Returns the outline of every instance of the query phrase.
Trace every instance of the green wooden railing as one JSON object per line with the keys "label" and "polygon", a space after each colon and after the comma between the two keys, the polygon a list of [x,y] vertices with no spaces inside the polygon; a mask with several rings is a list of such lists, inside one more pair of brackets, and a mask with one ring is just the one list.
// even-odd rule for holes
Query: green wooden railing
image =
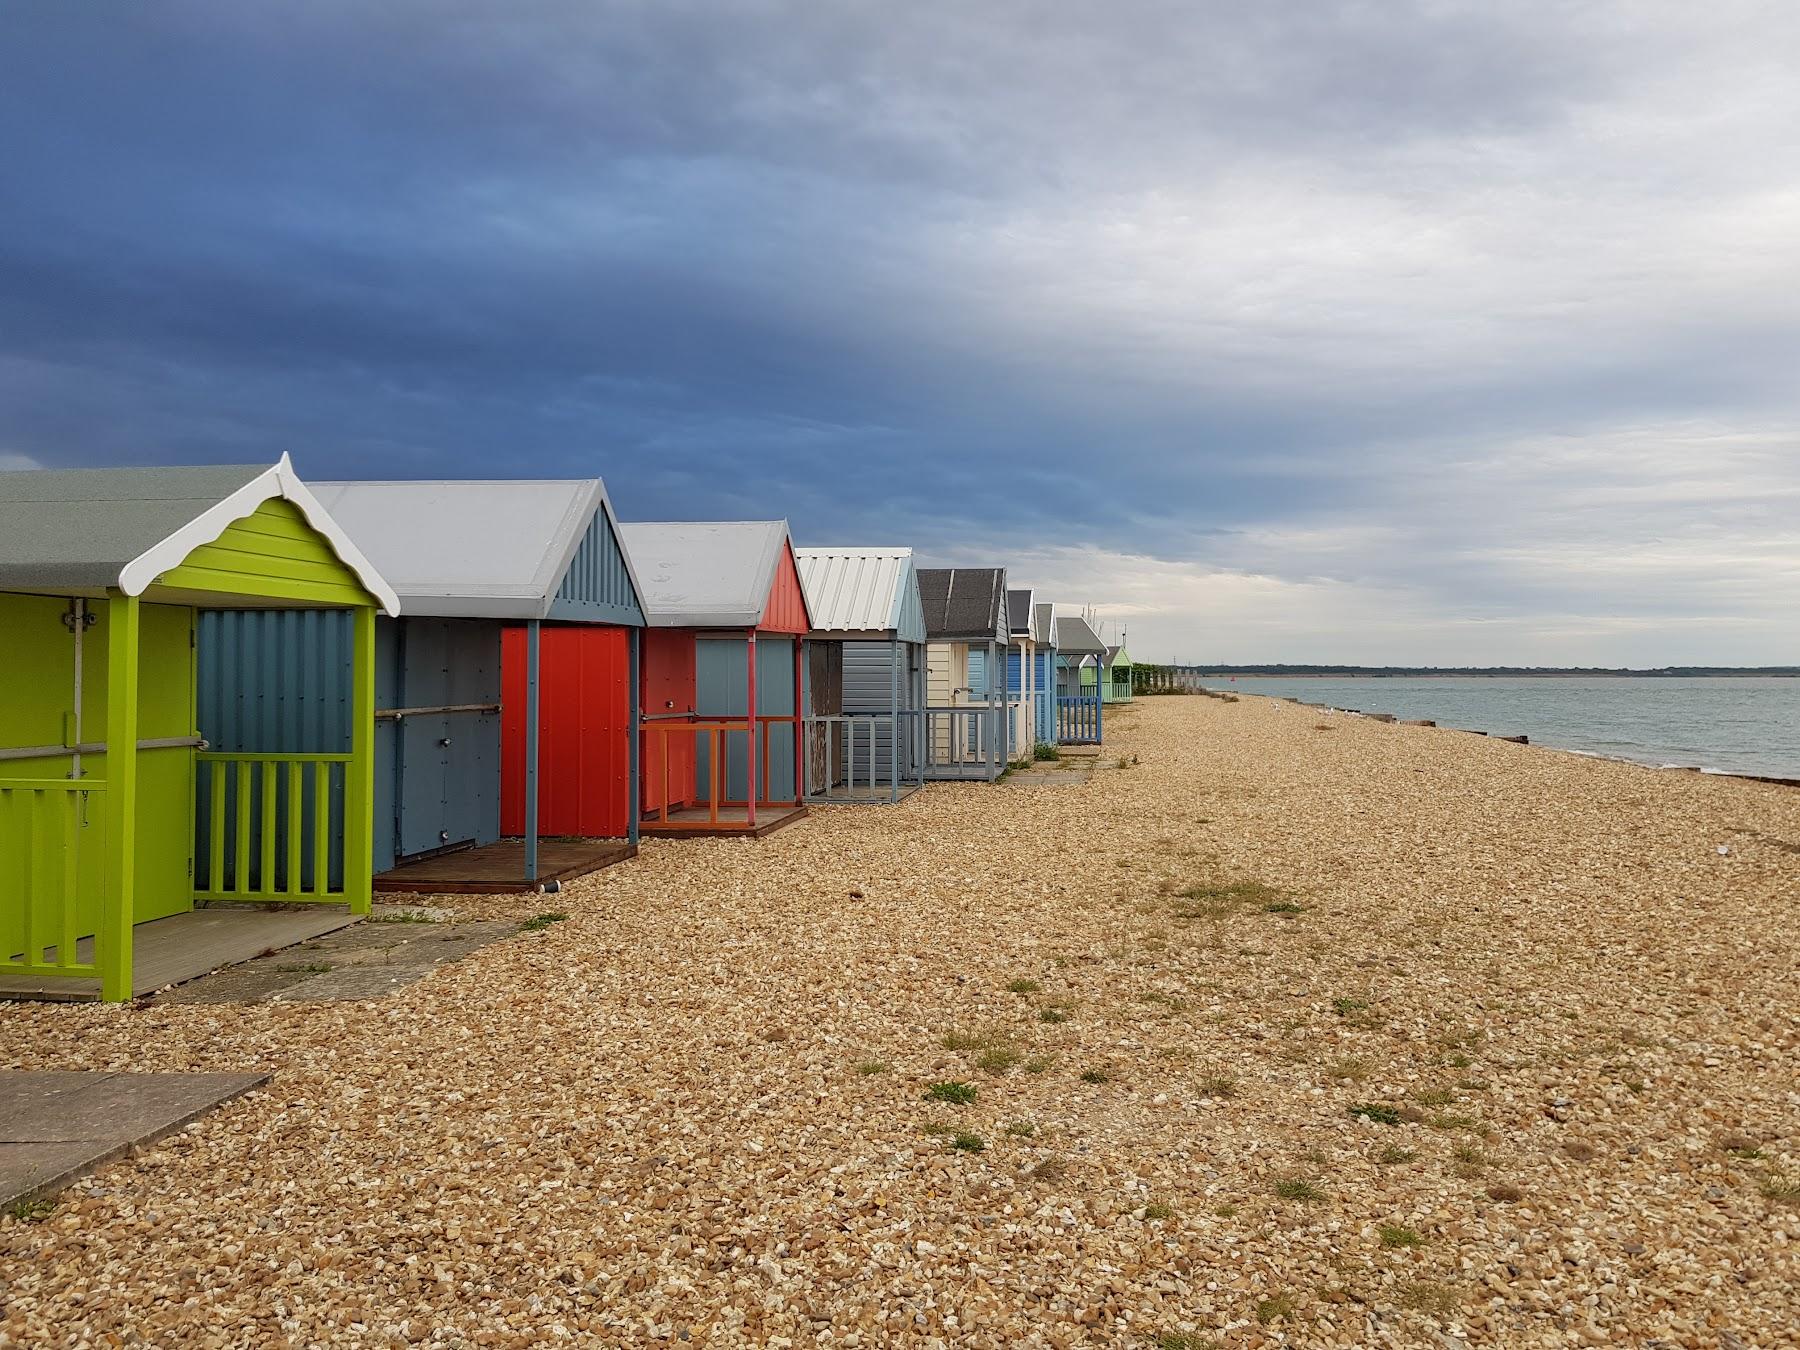
{"label": "green wooden railing", "polygon": [[104,812],[90,808],[89,795],[103,792],[106,784],[89,780],[0,778],[0,924],[0,971],[39,976],[93,976],[99,973],[94,959],[78,960],[80,940],[94,932],[96,915],[82,913],[81,858],[103,859]]}
{"label": "green wooden railing", "polygon": [[208,900],[344,903],[345,779],[352,756],[345,754],[270,754],[239,752],[203,752],[196,755],[199,772],[197,799],[195,899]]}

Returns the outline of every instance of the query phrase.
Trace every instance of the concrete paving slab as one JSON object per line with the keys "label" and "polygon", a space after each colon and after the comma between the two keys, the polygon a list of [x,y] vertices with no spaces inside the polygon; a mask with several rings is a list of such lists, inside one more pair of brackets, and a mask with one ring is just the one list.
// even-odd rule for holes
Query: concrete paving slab
{"label": "concrete paving slab", "polygon": [[109,1160],[172,1131],[267,1080],[267,1073],[131,1073],[67,1071],[0,1071],[0,1205],[13,1205],[47,1195]]}

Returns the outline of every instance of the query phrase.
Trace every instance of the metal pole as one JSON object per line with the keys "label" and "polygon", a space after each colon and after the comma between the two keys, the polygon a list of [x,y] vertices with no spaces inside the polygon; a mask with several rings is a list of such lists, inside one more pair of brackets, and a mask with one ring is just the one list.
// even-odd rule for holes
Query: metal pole
{"label": "metal pole", "polygon": [[747,786],[747,825],[753,829],[756,823],[757,781],[757,634],[755,628],[747,629],[746,646],[747,686],[748,769]]}
{"label": "metal pole", "polygon": [[900,756],[899,694],[901,647],[897,637],[890,640],[890,755],[891,803],[897,803],[899,798]]}
{"label": "metal pole", "polygon": [[641,651],[642,627],[632,626],[629,630],[629,649],[628,672],[629,684],[627,837],[630,844],[636,847],[640,838],[641,792],[641,734],[642,722]]}
{"label": "metal pole", "polygon": [[540,619],[528,620],[526,665],[527,691],[525,763],[525,881],[536,882],[539,871],[539,780],[540,694]]}

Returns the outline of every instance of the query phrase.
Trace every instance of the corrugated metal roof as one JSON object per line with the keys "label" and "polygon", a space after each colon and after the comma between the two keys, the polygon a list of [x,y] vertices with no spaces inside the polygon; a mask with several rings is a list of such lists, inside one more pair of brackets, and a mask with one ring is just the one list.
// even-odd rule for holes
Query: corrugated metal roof
{"label": "corrugated metal roof", "polygon": [[1067,654],[1102,654],[1106,649],[1105,645],[1085,620],[1079,617],[1055,618],[1055,645],[1059,652]]}
{"label": "corrugated metal roof", "polygon": [[742,522],[633,522],[620,525],[621,541],[634,566],[648,623],[657,627],[752,627],[759,624],[788,538],[786,521],[746,521]]}
{"label": "corrugated metal roof", "polygon": [[888,634],[910,642],[925,641],[923,620],[917,597],[917,583],[911,548],[797,548],[796,559],[816,632]]}
{"label": "corrugated metal roof", "polygon": [[935,641],[1005,641],[1007,634],[1005,615],[1006,572],[1004,568],[960,568],[952,569],[919,569],[918,575],[928,637]]}
{"label": "corrugated metal roof", "polygon": [[314,484],[315,494],[367,552],[400,595],[407,614],[512,619],[544,618],[597,511],[613,518],[601,479],[573,480],[491,480],[331,481]]}
{"label": "corrugated metal roof", "polygon": [[285,453],[275,465],[178,466],[69,470],[31,470],[0,473],[0,589],[97,590],[112,587],[137,596],[199,546],[216,540],[232,522],[252,514],[264,501],[290,500],[384,608],[397,613],[398,601],[379,572],[299,478]]}

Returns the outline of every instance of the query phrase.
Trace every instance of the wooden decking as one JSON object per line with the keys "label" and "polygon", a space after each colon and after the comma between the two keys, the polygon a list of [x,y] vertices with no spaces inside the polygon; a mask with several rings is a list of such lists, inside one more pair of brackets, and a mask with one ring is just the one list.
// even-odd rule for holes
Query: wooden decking
{"label": "wooden decking", "polygon": [[[324,935],[358,921],[344,905],[310,905],[275,908],[246,905],[216,905],[136,925],[133,934],[133,998],[190,980],[227,966]],[[98,978],[66,979],[0,974],[0,998],[93,1002],[101,996]],[[78,942],[77,959],[92,960],[92,938]]]}
{"label": "wooden decking", "polygon": [[636,856],[636,846],[619,840],[541,839],[537,880],[526,881],[523,840],[509,839],[479,847],[455,851],[404,864],[374,877],[374,891],[428,894],[516,894],[533,892],[548,881],[565,882]]}
{"label": "wooden decking", "polygon": [[760,838],[802,818],[807,814],[807,806],[758,804],[754,828],[749,824],[744,804],[721,805],[716,821],[707,806],[678,808],[670,812],[668,819],[644,819],[640,824],[641,832],[682,837],[745,837]]}

